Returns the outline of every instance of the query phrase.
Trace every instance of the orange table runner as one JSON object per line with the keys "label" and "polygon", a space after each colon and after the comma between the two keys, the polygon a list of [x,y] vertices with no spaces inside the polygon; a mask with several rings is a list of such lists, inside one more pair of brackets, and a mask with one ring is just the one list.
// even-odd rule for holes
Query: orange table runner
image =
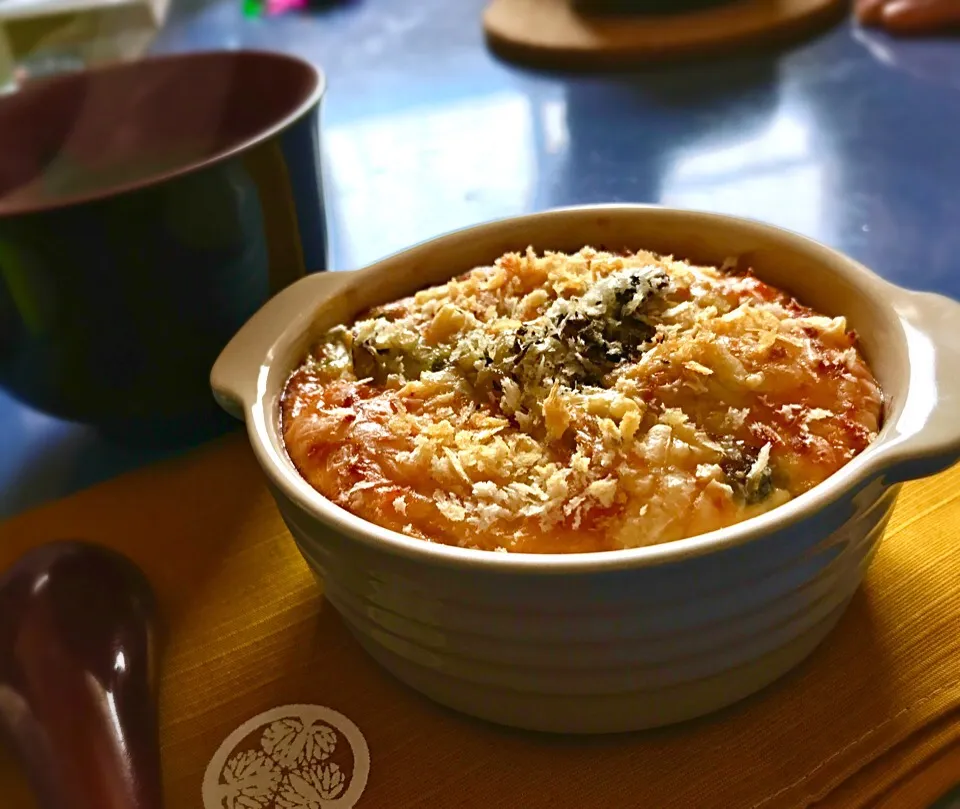
{"label": "orange table runner", "polygon": [[[478,722],[435,705],[400,684],[365,656],[329,605],[284,528],[243,436],[233,435],[171,462],[140,470],[0,524],[0,569],[6,568],[26,549],[55,538],[80,538],[100,542],[126,553],[146,571],[158,594],[165,634],[160,693],[161,738],[166,799],[168,809],[268,809],[505,807],[653,807],[660,809],[776,809],[784,806],[925,808],[960,776],[960,468],[905,488],[867,581],[833,635],[799,669],[760,694],[711,717],[668,729],[610,737],[553,737],[514,731]],[[0,807],[30,809],[35,806],[11,759],[0,752]]]}

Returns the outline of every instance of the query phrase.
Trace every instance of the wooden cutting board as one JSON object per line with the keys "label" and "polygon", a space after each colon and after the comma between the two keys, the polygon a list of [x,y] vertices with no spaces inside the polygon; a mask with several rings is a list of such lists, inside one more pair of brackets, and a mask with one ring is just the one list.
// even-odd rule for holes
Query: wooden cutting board
{"label": "wooden cutting board", "polygon": [[493,0],[484,13],[483,21],[488,45],[503,58],[539,68],[613,70],[659,61],[710,56],[749,46],[768,46],[808,36],[839,20],[849,7],[848,0],[740,0],[676,14],[587,15],[574,8],[575,0]]}

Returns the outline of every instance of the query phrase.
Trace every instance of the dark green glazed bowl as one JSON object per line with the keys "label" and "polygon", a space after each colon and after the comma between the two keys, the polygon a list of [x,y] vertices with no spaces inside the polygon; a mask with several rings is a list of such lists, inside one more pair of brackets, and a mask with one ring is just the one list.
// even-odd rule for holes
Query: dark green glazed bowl
{"label": "dark green glazed bowl", "polygon": [[235,331],[274,293],[310,271],[326,268],[326,245],[318,128],[324,77],[310,64],[284,55],[257,52],[225,52],[176,55],[40,80],[0,100],[0,384],[20,400],[54,415],[119,430],[146,424],[189,422],[213,413],[207,381],[212,362]]}

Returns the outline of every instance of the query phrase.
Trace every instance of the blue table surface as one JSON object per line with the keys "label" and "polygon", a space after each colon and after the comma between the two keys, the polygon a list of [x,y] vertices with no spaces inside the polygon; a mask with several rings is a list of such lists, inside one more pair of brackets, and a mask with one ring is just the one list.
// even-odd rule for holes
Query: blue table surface
{"label": "blue table surface", "polygon": [[[252,47],[284,50],[316,61],[327,71],[330,86],[324,103],[323,138],[333,268],[352,269],[440,232],[489,219],[558,205],[621,201],[654,202],[748,215],[803,232],[849,253],[893,282],[960,295],[960,40],[898,41],[845,24],[780,55],[749,56],[610,77],[574,77],[525,71],[497,61],[485,48],[480,22],[483,0],[353,0],[313,14],[247,19],[238,0],[176,0],[169,21],[154,45],[155,52]],[[110,445],[89,429],[46,417],[0,394],[0,519],[156,459],[170,450],[137,450]]]}
{"label": "blue table surface", "polygon": [[[746,215],[794,229],[841,249],[896,283],[960,296],[960,40],[898,41],[845,24],[785,52],[612,76],[570,76],[525,71],[497,61],[485,48],[480,22],[482,0],[384,0],[343,3],[326,11],[257,19],[243,18],[240,0],[181,1],[154,45],[155,52],[252,47],[282,50],[312,59],[325,69],[329,82],[322,125],[333,268],[351,269],[441,232],[493,218],[561,205],[615,201],[652,202]],[[171,451],[128,449],[107,443],[91,430],[37,413],[0,394],[0,519],[144,464]]]}

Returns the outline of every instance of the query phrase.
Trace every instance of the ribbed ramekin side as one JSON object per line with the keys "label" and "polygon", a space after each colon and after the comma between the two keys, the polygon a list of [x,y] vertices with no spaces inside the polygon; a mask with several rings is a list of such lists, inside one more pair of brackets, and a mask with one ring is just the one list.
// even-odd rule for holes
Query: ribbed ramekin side
{"label": "ribbed ramekin side", "polygon": [[[743,598],[743,609],[732,618],[723,611],[738,591],[711,586],[704,595],[693,592],[687,607],[699,618],[680,630],[665,628],[657,612],[671,605],[649,605],[625,592],[618,603],[593,604],[588,577],[554,578],[555,590],[535,618],[503,609],[504,581],[493,580],[472,589],[466,602],[438,597],[432,579],[447,572],[425,567],[403,582],[402,599],[390,600],[396,589],[382,586],[392,573],[389,559],[355,558],[348,543],[326,541],[295,515],[288,522],[306,559],[326,582],[327,597],[367,646],[376,645],[392,660],[404,660],[410,666],[460,680],[465,688],[504,688],[542,694],[606,694],[673,687],[719,676],[797,642],[825,621],[831,621],[856,590],[886,523],[896,492],[887,489],[872,503],[863,504],[840,529],[797,557],[794,565],[781,566],[756,586],[767,594],[762,602]],[[509,586],[524,588],[524,577],[512,577]],[[406,609],[413,600],[419,609]],[[807,571],[798,578],[798,567]]]}

